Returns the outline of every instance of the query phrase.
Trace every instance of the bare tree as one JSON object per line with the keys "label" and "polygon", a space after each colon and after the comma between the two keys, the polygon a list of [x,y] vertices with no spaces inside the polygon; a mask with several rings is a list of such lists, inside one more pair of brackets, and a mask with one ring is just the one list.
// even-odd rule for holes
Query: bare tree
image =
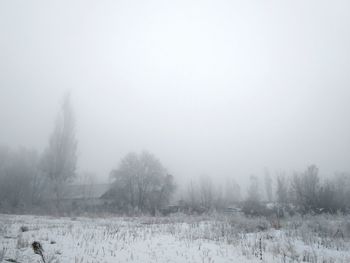
{"label": "bare tree", "polygon": [[336,196],[335,187],[334,183],[330,180],[327,180],[327,181],[323,183],[318,192],[318,200],[317,200],[319,208],[324,212],[331,213],[335,213],[336,211],[341,209],[341,207],[339,203],[337,203]]}
{"label": "bare tree", "polygon": [[245,214],[254,215],[260,215],[264,212],[264,208],[261,203],[260,196],[259,180],[256,176],[252,175],[250,178],[250,184],[248,188],[248,194],[246,200],[244,201],[242,209]]}
{"label": "bare tree", "polygon": [[264,178],[265,184],[265,188],[267,200],[268,202],[272,202],[273,198],[272,187],[272,179],[268,170],[269,169],[265,169],[265,174]]}
{"label": "bare tree", "polygon": [[157,158],[148,152],[145,151],[140,154],[130,153],[122,159],[118,169],[111,172],[111,177],[114,179],[113,186],[109,193],[116,201],[119,208],[126,209],[129,207],[143,212],[148,211],[152,212],[170,201],[170,198],[175,189],[174,179],[172,175],[167,174],[166,170]]}
{"label": "bare tree", "polygon": [[288,202],[288,189],[287,180],[283,173],[281,173],[277,176],[276,181],[277,179],[277,188],[276,190],[277,202],[284,205]]}
{"label": "bare tree", "polygon": [[193,182],[193,180],[191,180],[188,186],[187,193],[188,204],[189,204],[191,208],[197,207],[199,204],[198,190]]}
{"label": "bare tree", "polygon": [[303,212],[307,212],[316,209],[318,205],[318,196],[320,185],[320,181],[318,175],[318,168],[314,165],[312,165],[307,168],[305,172],[301,174],[294,174],[291,185],[294,196],[294,201],[300,208]]}
{"label": "bare tree", "polygon": [[56,206],[59,210],[63,191],[65,184],[75,177],[76,173],[77,153],[76,155],[77,147],[77,142],[75,134],[75,120],[69,94],[66,94],[61,109],[56,121],[54,130],[50,138],[49,145],[43,155],[41,164],[42,170],[49,180],[52,186],[56,201]]}
{"label": "bare tree", "polygon": [[202,206],[208,209],[212,208],[213,203],[214,199],[214,194],[213,185],[212,181],[210,177],[206,175],[202,175],[200,178],[199,187],[201,203]]}
{"label": "bare tree", "polygon": [[350,207],[348,200],[350,200],[350,174],[348,173],[337,173],[334,178],[334,182],[335,200],[339,209],[340,210],[344,212],[346,211],[346,209]]}
{"label": "bare tree", "polygon": [[6,148],[0,148],[0,208],[10,210],[22,211],[34,204],[37,204],[40,191],[41,190],[36,188],[36,179],[38,172],[37,168],[38,158],[36,151],[30,151],[24,148],[22,148],[16,151],[11,151]]}
{"label": "bare tree", "polygon": [[259,181],[257,177],[253,175],[251,175],[250,180],[250,184],[248,189],[248,193],[247,200],[257,202],[261,201],[260,200],[260,194]]}
{"label": "bare tree", "polygon": [[227,178],[225,184],[225,193],[224,198],[227,203],[229,205],[240,201],[241,197],[240,187],[237,182],[233,179],[231,178]]}

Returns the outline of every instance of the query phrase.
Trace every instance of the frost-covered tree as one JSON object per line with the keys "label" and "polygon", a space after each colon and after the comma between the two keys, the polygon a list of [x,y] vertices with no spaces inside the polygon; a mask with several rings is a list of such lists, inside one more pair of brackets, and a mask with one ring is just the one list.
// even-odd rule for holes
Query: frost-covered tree
{"label": "frost-covered tree", "polygon": [[262,214],[264,209],[262,205],[261,204],[261,197],[260,192],[259,181],[257,177],[253,175],[250,178],[250,184],[248,188],[247,198],[246,199],[243,204],[243,211],[245,214],[254,215],[260,215]]}
{"label": "frost-covered tree", "polygon": [[224,198],[226,202],[228,205],[239,202],[241,199],[241,193],[239,184],[233,179],[231,178],[227,178],[225,182],[224,190],[225,192]]}
{"label": "frost-covered tree", "polygon": [[40,187],[40,175],[37,168],[38,160],[38,156],[36,152],[24,148],[14,151],[4,147],[0,147],[0,210],[17,211],[23,211],[27,208],[38,204],[41,196],[42,190]]}
{"label": "frost-covered tree", "polygon": [[77,141],[75,131],[75,120],[69,93],[64,98],[61,109],[57,117],[54,129],[49,141],[49,144],[42,157],[41,166],[43,172],[49,180],[56,200],[56,205],[59,210],[63,191],[65,184],[74,178],[76,174],[77,152]]}
{"label": "frost-covered tree", "polygon": [[187,187],[187,194],[186,198],[188,203],[191,208],[199,206],[199,197],[198,190],[195,183],[191,180]]}
{"label": "frost-covered tree", "polygon": [[146,151],[145,151],[140,154],[132,153],[127,154],[121,161],[118,169],[111,172],[111,176],[114,181],[110,190],[106,195],[113,198],[120,209],[126,210],[130,208],[143,212],[153,212],[169,202],[172,194],[175,189],[175,185],[173,176],[169,174],[158,159],[152,154]]}
{"label": "frost-covered tree", "polygon": [[272,179],[268,170],[266,168],[265,170],[265,174],[264,178],[265,184],[265,188],[267,200],[268,202],[272,202],[273,201],[272,184]]}
{"label": "frost-covered tree", "polygon": [[288,188],[287,179],[282,173],[278,175],[276,179],[277,183],[276,192],[277,202],[283,205],[283,204],[287,204],[288,200]]}
{"label": "frost-covered tree", "polygon": [[301,174],[294,174],[291,185],[294,196],[294,201],[300,208],[303,212],[307,212],[312,210],[316,210],[318,207],[318,195],[320,187],[320,180],[318,174],[318,168],[314,165],[312,165],[307,168],[305,172]]}
{"label": "frost-covered tree", "polygon": [[344,212],[345,211],[350,207],[349,201],[347,200],[350,200],[350,174],[348,173],[336,173],[333,180],[334,181],[335,201],[340,210]]}
{"label": "frost-covered tree", "polygon": [[257,177],[253,175],[251,175],[250,180],[250,184],[248,189],[248,193],[247,200],[257,202],[261,201],[260,200],[260,194],[259,181]]}
{"label": "frost-covered tree", "polygon": [[202,206],[208,209],[212,208],[214,200],[214,190],[213,183],[210,177],[206,175],[201,175],[199,181],[199,191],[201,203]]}

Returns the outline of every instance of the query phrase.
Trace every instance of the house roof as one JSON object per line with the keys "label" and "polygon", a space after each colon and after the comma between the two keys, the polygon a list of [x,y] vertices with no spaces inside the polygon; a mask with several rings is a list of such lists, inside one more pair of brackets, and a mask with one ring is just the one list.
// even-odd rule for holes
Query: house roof
{"label": "house roof", "polygon": [[109,184],[93,184],[88,185],[84,184],[86,185],[67,185],[64,190],[63,199],[97,199],[99,198],[109,190],[110,186]]}

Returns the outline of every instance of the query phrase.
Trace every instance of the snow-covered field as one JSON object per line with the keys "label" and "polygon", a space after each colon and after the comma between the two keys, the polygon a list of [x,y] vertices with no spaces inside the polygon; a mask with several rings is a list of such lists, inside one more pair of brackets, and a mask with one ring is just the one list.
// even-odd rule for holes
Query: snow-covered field
{"label": "snow-covered field", "polygon": [[134,218],[109,217],[105,218],[63,218],[35,216],[0,215],[0,262],[42,262],[40,256],[34,253],[31,247],[32,241],[39,241],[43,246],[46,263],[53,262],[67,263],[120,262],[189,262],[193,263],[248,262],[350,262],[350,219],[339,216],[328,217],[324,216],[303,218],[297,217],[282,221],[282,229],[278,230],[271,227],[272,223],[264,219],[250,219],[242,216],[226,217],[217,215],[202,217],[177,216],[161,218],[142,217]]}

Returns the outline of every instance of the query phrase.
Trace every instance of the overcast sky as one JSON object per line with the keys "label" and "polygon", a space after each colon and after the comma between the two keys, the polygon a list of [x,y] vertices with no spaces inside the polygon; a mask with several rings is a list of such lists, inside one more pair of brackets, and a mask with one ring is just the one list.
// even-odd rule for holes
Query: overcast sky
{"label": "overcast sky", "polygon": [[42,151],[46,147],[64,92],[70,89],[77,120],[77,135],[79,142],[79,171],[93,171],[103,179],[127,152],[146,149],[155,154],[175,177],[186,178],[204,173],[220,178],[231,176],[239,180],[253,174],[262,174],[265,167],[273,171],[283,169],[288,171],[302,170],[309,164],[317,164],[323,173],[350,170],[350,1],[291,0],[287,1],[231,1],[131,1],[106,0],[92,1],[30,1],[0,0],[0,144],[12,147],[24,146]]}

